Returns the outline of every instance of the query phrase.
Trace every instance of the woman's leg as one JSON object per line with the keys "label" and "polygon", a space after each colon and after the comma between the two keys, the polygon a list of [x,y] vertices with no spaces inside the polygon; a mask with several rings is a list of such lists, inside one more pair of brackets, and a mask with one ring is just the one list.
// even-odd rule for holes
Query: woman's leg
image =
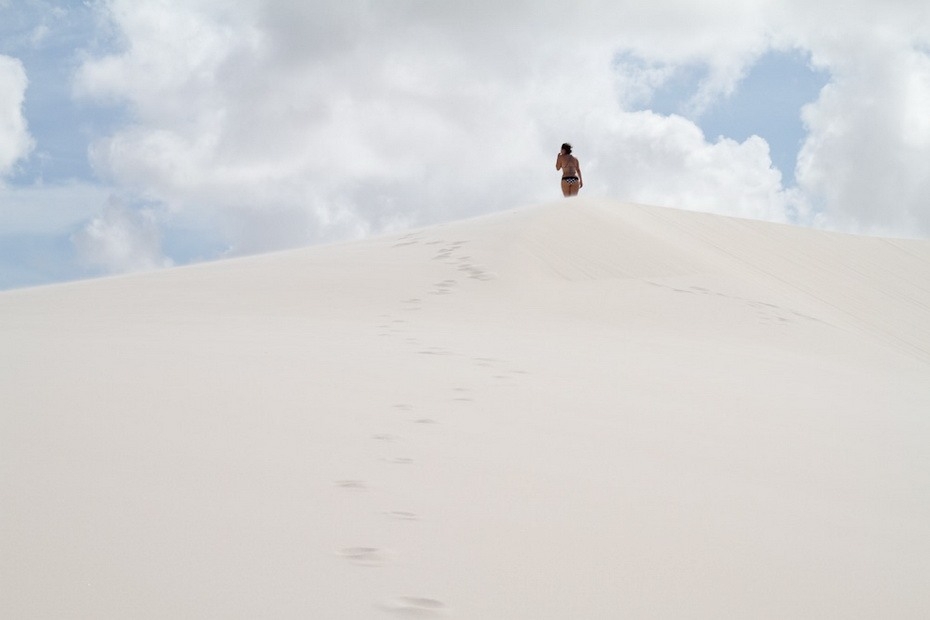
{"label": "woman's leg", "polygon": [[571,184],[570,187],[570,196],[577,196],[579,191],[580,187],[579,183],[576,181],[577,182]]}

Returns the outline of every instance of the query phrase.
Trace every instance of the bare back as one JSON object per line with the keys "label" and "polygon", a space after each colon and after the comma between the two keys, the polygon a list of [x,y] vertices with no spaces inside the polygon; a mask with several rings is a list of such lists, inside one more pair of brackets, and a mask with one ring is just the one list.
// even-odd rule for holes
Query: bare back
{"label": "bare back", "polygon": [[579,163],[576,157],[569,154],[560,154],[555,165],[557,170],[562,170],[563,174],[563,177],[568,176],[578,176],[579,168]]}

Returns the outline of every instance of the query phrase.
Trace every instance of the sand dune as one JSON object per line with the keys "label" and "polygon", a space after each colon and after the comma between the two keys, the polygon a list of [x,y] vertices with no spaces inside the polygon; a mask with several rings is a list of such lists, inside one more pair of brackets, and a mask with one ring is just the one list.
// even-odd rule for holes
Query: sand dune
{"label": "sand dune", "polygon": [[373,240],[0,294],[0,584],[0,616],[11,618],[468,618],[477,619],[656,618],[926,618],[930,611],[930,242],[855,237],[689,212],[573,199]]}

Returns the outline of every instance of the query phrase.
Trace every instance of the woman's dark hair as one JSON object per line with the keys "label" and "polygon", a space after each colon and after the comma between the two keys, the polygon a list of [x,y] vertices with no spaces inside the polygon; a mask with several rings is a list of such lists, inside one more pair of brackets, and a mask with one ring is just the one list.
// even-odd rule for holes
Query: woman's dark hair
{"label": "woman's dark hair", "polygon": [[572,146],[568,143],[564,143],[561,148],[566,154],[571,154],[572,150]]}

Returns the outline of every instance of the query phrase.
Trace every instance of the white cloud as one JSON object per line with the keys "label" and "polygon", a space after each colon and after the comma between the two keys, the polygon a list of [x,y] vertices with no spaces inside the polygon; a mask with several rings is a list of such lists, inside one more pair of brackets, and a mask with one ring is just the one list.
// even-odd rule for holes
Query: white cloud
{"label": "white cloud", "polygon": [[71,237],[80,261],[89,267],[117,273],[152,269],[170,266],[171,262],[162,255],[160,233],[154,212],[147,210],[134,210],[127,207],[117,199],[111,198],[104,211]]}
{"label": "white cloud", "polygon": [[789,221],[792,215],[804,209],[796,197],[782,188],[780,173],[771,166],[767,142],[754,136],[741,143],[726,138],[710,144],[694,124],[678,116],[665,117],[648,111],[616,115],[609,126],[592,126],[588,140],[595,140],[597,136],[609,136],[615,143],[613,149],[602,149],[587,167],[587,178],[595,178],[593,189],[603,186],[601,194],[625,196],[635,202],[664,205],[772,221]]}
{"label": "white cloud", "polygon": [[[448,3],[414,0],[387,3],[193,0],[112,0],[102,5],[127,44],[119,53],[85,62],[76,79],[76,91],[84,97],[126,103],[135,121],[94,144],[91,157],[97,170],[115,183],[164,206],[177,218],[193,211],[214,213],[236,252],[262,250],[487,212],[559,195],[553,156],[562,140],[573,141],[586,169],[586,193],[784,221],[802,217],[811,202],[834,224],[854,219],[862,226],[921,226],[930,233],[927,208],[901,194],[926,195],[920,162],[927,161],[924,64],[914,42],[930,40],[912,24],[926,13],[922,3],[899,2],[884,10],[881,28],[871,28],[868,3],[839,7],[757,0],[742,3],[622,2],[579,0],[565,10],[563,3],[523,0]],[[800,191],[783,187],[762,139],[708,141],[692,121],[636,111],[635,106],[679,66],[706,66],[707,74],[691,101],[692,113],[731,92],[753,61],[770,48],[806,50],[837,78],[805,114],[811,132],[798,173]],[[619,71],[613,63],[619,52],[643,59],[649,71]],[[864,50],[856,59],[837,53],[841,43]],[[875,47],[887,31],[911,33]],[[870,103],[862,102],[870,80],[877,80]],[[908,117],[914,133],[891,126]],[[887,122],[873,124],[874,111]],[[862,194],[866,184],[881,189]],[[873,153],[866,159],[849,150]],[[836,121],[849,126],[837,134]]]}
{"label": "white cloud", "polygon": [[930,56],[918,50],[899,46],[884,48],[875,46],[851,70],[844,72],[824,90],[819,100],[805,109],[804,118],[810,132],[799,158],[797,174],[800,187],[821,205],[831,222],[846,229],[895,233],[930,233],[930,168],[927,164],[930,159]]}
{"label": "white cloud", "polygon": [[34,147],[34,142],[29,132],[26,119],[23,114],[23,105],[28,82],[25,70],[20,60],[8,56],[0,55],[0,177],[9,174],[17,162],[27,156]]}

